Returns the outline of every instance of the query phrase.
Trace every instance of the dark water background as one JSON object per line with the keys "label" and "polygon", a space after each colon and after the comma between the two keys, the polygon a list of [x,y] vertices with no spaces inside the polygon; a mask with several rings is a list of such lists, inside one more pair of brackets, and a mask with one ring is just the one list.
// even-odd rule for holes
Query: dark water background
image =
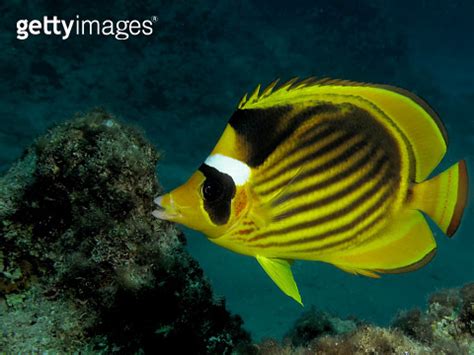
{"label": "dark water background", "polygon": [[[164,154],[156,172],[165,188],[169,189],[183,183],[209,153],[219,137],[229,117],[243,93],[277,78],[303,77],[311,75],[383,83],[404,87],[422,96],[434,107],[446,124],[450,137],[450,148],[440,168],[445,168],[459,159],[474,154],[474,122],[472,110],[474,99],[474,1],[344,1],[340,0],[310,1],[180,1],[104,2],[100,5],[86,1],[72,5],[53,0],[28,1],[3,1],[0,10],[0,171],[5,171],[38,134],[42,134],[51,125],[98,106],[103,107],[120,118],[141,128]],[[379,280],[353,276],[321,263],[300,262],[295,264],[294,271],[304,302],[343,317],[352,315],[381,324],[388,323],[399,309],[422,305],[429,294],[438,289],[457,286],[474,279],[474,223],[470,209],[455,239],[448,241],[437,229],[438,253],[433,262],[423,269],[410,274],[388,275]],[[187,231],[190,252],[202,265],[217,294],[225,297],[231,310],[242,315],[246,325],[256,338],[282,335],[303,309],[280,292],[251,258],[237,255],[213,245],[198,233]],[[16,20],[58,15],[62,19],[73,19],[78,13],[82,19],[146,19],[158,15],[153,35],[133,37],[125,41],[96,36],[72,37],[64,42],[56,37],[32,36],[26,41],[16,40]]]}

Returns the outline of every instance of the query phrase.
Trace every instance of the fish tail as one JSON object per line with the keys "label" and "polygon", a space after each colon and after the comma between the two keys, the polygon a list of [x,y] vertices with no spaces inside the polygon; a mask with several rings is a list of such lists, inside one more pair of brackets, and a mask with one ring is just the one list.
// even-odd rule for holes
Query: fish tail
{"label": "fish tail", "polygon": [[450,237],[455,233],[461,221],[462,216],[468,200],[468,177],[466,164],[465,160],[461,160],[440,174],[413,187],[411,198],[412,207],[420,210],[424,212],[439,226],[442,231]]}

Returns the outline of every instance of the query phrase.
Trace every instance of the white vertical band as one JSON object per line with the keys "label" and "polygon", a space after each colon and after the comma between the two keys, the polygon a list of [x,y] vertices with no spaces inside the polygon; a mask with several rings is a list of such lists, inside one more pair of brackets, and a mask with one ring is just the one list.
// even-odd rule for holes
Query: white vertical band
{"label": "white vertical band", "polygon": [[214,168],[221,172],[231,176],[235,184],[239,186],[244,185],[248,180],[251,174],[251,170],[248,165],[236,159],[225,156],[221,154],[215,154],[210,156],[206,159],[205,164]]}

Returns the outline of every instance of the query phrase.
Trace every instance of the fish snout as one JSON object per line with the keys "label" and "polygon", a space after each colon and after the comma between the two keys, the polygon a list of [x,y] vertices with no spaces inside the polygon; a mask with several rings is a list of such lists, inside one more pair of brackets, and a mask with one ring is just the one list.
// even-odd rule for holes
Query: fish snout
{"label": "fish snout", "polygon": [[153,202],[158,206],[158,209],[152,211],[152,215],[157,218],[163,220],[174,221],[180,215],[177,210],[173,200],[171,194],[167,194],[156,197]]}

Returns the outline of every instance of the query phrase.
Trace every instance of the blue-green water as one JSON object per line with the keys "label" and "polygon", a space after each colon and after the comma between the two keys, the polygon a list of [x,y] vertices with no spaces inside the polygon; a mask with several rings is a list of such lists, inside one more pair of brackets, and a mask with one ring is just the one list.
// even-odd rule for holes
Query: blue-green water
{"label": "blue-green water", "polygon": [[[474,98],[474,40],[472,24],[474,5],[471,1],[241,1],[204,1],[118,2],[96,5],[92,2],[70,5],[44,0],[28,4],[18,1],[4,2],[0,8],[0,71],[1,75],[0,130],[0,170],[5,171],[38,134],[42,133],[52,124],[69,118],[77,112],[100,106],[144,130],[147,136],[164,154],[156,172],[164,187],[170,189],[184,182],[203,161],[216,142],[241,96],[259,83],[268,83],[275,78],[303,77],[312,75],[391,84],[414,91],[431,103],[446,124],[450,138],[448,153],[441,169],[474,152],[474,120],[470,109]],[[474,226],[472,210],[468,210],[461,227],[454,239],[448,240],[437,231],[438,253],[433,262],[423,269],[410,274],[388,275],[379,280],[353,276],[321,263],[298,262],[293,268],[306,306],[314,305],[342,316],[352,315],[385,325],[398,310],[423,304],[428,294],[437,289],[458,286],[474,279]],[[251,258],[234,254],[209,243],[202,234],[186,230],[189,251],[203,267],[217,294],[225,297],[231,310],[242,315],[246,326],[256,338],[281,336],[302,311],[301,307],[281,293]],[[52,35],[32,35],[26,40],[17,40],[16,23],[19,19],[37,19],[55,15],[64,19],[76,18],[106,20],[135,19],[142,21],[156,16],[151,36],[137,35],[123,41],[103,36],[71,36],[67,41]]]}

